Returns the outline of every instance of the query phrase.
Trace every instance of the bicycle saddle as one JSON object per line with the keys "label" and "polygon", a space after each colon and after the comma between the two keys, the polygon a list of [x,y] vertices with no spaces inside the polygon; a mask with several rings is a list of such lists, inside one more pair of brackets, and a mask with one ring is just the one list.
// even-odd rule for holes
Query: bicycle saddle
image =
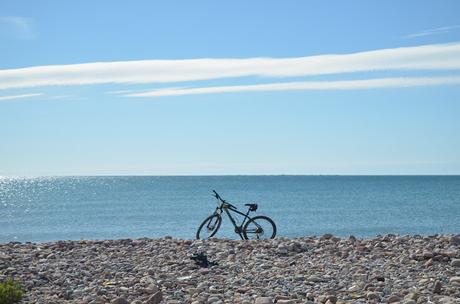
{"label": "bicycle saddle", "polygon": [[248,206],[250,211],[256,211],[258,207],[258,205],[256,204],[245,204],[245,206]]}

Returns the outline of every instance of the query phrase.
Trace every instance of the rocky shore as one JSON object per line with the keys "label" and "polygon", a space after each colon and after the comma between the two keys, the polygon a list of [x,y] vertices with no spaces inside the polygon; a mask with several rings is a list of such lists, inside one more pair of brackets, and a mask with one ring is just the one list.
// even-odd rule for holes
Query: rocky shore
{"label": "rocky shore", "polygon": [[[90,241],[62,241],[38,244],[28,243],[14,243],[0,244],[0,281],[10,277],[22,281],[25,289],[24,303],[180,303],[254,303],[258,304],[275,303],[408,303],[460,303],[460,235],[426,236],[400,236],[388,235],[370,239],[338,238],[331,235],[290,239],[284,238],[262,241],[242,241],[218,239],[207,240],[153,239]],[[191,256],[203,252],[209,260],[219,264],[209,267],[198,266]]]}

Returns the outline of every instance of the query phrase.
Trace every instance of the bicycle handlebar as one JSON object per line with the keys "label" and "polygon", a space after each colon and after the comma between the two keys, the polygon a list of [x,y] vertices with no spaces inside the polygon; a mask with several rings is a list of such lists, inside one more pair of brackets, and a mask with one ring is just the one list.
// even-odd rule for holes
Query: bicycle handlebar
{"label": "bicycle handlebar", "polygon": [[222,203],[226,203],[225,200],[222,199],[218,193],[214,190],[213,191],[214,195],[213,196]]}
{"label": "bicycle handlebar", "polygon": [[212,190],[214,194],[215,197],[218,198],[219,198],[219,197],[218,193],[214,190]]}
{"label": "bicycle handlebar", "polygon": [[226,205],[234,208],[237,209],[235,206],[229,203],[225,200],[221,198],[219,194],[214,190],[213,191],[215,198],[222,202],[222,204],[226,204]]}

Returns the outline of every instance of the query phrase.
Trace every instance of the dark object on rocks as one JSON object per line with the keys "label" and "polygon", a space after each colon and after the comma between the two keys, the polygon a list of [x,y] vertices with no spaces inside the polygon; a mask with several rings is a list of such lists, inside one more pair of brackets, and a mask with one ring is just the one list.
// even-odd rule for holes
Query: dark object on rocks
{"label": "dark object on rocks", "polygon": [[203,253],[198,253],[200,254],[196,254],[190,258],[195,261],[196,265],[205,268],[212,266],[218,265],[218,263],[210,261],[209,262],[207,256]]}
{"label": "dark object on rocks", "polygon": [[442,290],[442,283],[439,281],[435,281],[434,285],[433,286],[433,292],[437,294],[440,294]]}
{"label": "dark object on rocks", "polygon": [[379,282],[384,282],[385,280],[386,279],[382,276],[376,276],[375,279],[376,280]]}

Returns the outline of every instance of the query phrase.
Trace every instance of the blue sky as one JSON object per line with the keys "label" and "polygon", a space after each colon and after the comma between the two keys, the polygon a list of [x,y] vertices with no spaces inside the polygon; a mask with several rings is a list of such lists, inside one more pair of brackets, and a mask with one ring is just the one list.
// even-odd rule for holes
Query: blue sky
{"label": "blue sky", "polygon": [[460,3],[455,1],[232,1],[219,3],[215,1],[73,1],[2,1],[0,6],[0,176],[141,174],[164,175],[251,174],[460,174]]}

